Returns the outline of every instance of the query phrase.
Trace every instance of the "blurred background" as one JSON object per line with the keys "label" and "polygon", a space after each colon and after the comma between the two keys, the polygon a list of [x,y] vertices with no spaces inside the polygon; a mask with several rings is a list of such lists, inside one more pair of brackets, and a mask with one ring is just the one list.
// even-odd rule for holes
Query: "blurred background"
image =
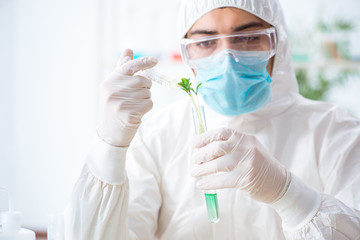
{"label": "blurred background", "polygon": [[[16,209],[23,212],[23,226],[34,230],[46,232],[50,214],[58,216],[64,209],[81,169],[92,138],[95,132],[97,105],[97,86],[109,74],[124,48],[132,48],[137,56],[149,55],[158,57],[160,62],[157,67],[162,72],[175,78],[191,77],[190,71],[182,64],[178,46],[176,31],[176,22],[179,0],[30,0],[0,0],[0,181],[0,185],[8,188],[12,193]],[[358,95],[360,87],[360,1],[356,0],[280,0],[283,4],[292,46],[293,58],[301,94],[312,99],[332,102],[360,117],[360,101]],[[185,96],[180,92],[166,89],[153,83],[152,93],[154,104],[153,111]],[[6,193],[0,192],[0,211],[4,211],[8,208]]]}

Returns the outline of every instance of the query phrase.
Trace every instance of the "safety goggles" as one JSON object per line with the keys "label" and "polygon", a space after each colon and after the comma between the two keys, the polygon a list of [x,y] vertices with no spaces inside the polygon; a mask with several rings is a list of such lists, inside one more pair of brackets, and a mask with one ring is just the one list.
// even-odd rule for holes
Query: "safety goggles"
{"label": "safety goggles", "polygon": [[253,64],[256,62],[264,62],[270,59],[276,53],[276,33],[275,28],[271,27],[270,28],[252,31],[235,33],[214,35],[191,39],[185,38],[181,39],[181,49],[184,62],[192,68],[198,68],[198,62],[205,62],[203,61],[198,61],[211,57],[228,48],[236,62],[245,61]]}

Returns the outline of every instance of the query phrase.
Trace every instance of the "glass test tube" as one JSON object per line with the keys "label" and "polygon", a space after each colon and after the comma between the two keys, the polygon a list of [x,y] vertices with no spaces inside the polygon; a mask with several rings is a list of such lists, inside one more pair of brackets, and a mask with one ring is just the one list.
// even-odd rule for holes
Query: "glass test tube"
{"label": "glass test tube", "polygon": [[159,84],[165,87],[172,89],[178,89],[176,80],[165,75],[153,68],[151,68],[139,72],[139,74],[146,77],[150,80]]}
{"label": "glass test tube", "polygon": [[[220,219],[218,205],[217,192],[214,190],[206,190],[205,193],[205,197],[206,205],[207,209],[208,219],[211,223],[217,223]],[[206,127],[206,122],[205,117],[204,108],[198,104],[197,100],[193,99],[191,100],[196,101],[193,105],[192,112],[193,120],[196,134],[200,134],[205,132],[207,128]]]}

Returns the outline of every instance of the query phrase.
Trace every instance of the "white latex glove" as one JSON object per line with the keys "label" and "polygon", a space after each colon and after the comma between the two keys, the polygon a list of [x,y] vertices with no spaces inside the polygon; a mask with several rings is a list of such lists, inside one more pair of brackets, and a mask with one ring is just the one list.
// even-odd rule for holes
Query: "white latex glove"
{"label": "white latex glove", "polygon": [[153,105],[150,90],[152,83],[150,80],[142,76],[134,75],[136,72],[150,68],[157,64],[157,59],[152,57],[144,57],[133,60],[133,51],[128,49],[124,51],[111,75],[101,84],[99,96],[100,101],[99,106],[99,123],[97,131],[99,136],[106,142],[112,145],[120,147],[127,147],[133,138],[141,122],[143,115],[149,111]]}
{"label": "white latex glove", "polygon": [[290,182],[290,173],[272,156],[268,152],[254,136],[245,134],[228,128],[224,128],[207,132],[203,134],[196,136],[194,140],[195,153],[193,155],[193,160],[196,164],[191,174],[198,178],[197,183],[198,188],[204,190],[228,188],[237,188],[243,190],[253,199],[267,203],[275,202],[285,194]]}

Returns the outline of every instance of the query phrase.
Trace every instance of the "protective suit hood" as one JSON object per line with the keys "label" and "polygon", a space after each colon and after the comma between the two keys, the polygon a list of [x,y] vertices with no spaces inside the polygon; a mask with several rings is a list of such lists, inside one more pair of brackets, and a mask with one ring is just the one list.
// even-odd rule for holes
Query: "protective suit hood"
{"label": "protective suit hood", "polygon": [[271,85],[272,93],[272,100],[265,108],[251,114],[252,115],[262,115],[266,112],[267,113],[279,110],[273,108],[280,105],[289,105],[294,98],[290,97],[298,93],[298,87],[292,64],[292,59],[289,44],[287,31],[283,13],[280,3],[276,0],[183,0],[179,10],[178,23],[178,35],[179,39],[185,36],[188,31],[198,19],[207,13],[215,9],[222,7],[232,7],[244,10],[262,19],[275,27],[277,35],[277,50],[275,56],[273,68],[271,77],[273,81]]}

